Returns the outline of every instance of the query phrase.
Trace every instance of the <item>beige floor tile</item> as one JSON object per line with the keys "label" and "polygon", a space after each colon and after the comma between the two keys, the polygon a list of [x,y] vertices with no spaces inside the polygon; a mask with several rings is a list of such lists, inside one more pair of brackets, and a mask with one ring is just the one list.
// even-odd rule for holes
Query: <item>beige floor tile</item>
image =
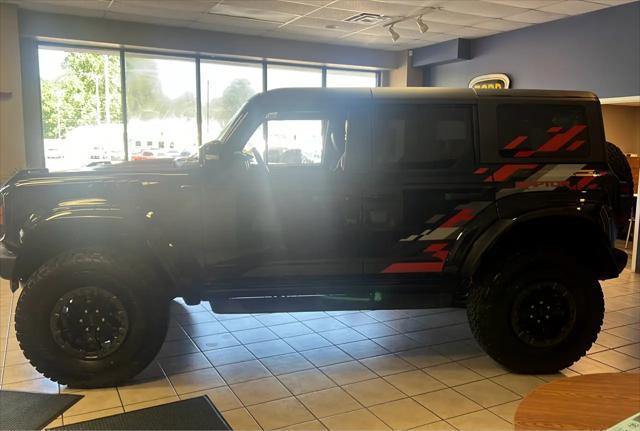
{"label": "beige floor tile", "polygon": [[520,404],[521,400],[517,400],[511,402],[493,407],[488,410],[492,411],[492,412],[508,422],[514,423],[514,419],[517,408]]}
{"label": "beige floor tile", "polygon": [[217,349],[239,345],[240,343],[232,334],[228,333],[220,333],[222,334],[208,335],[210,336],[197,337],[193,339],[199,349],[204,352]]}
{"label": "beige floor tile", "polygon": [[45,426],[45,429],[49,429],[57,427],[63,426],[63,420],[62,415],[61,415]]}
{"label": "beige floor tile", "polygon": [[627,345],[632,343],[632,341],[622,337],[612,334],[604,332],[600,332],[596,340],[597,344],[604,346],[608,348],[617,348],[622,346]]}
{"label": "beige floor tile", "polygon": [[442,344],[432,347],[437,351],[445,356],[457,361],[483,355],[485,353],[476,344],[466,340],[462,340],[449,343]]}
{"label": "beige floor tile", "polygon": [[369,410],[394,430],[406,430],[421,425],[438,421],[440,418],[424,407],[417,402],[409,398],[390,402],[370,407]]}
{"label": "beige floor tile", "polygon": [[461,415],[480,410],[483,407],[451,389],[445,389],[427,393],[414,397],[414,399],[431,411],[444,419]]}
{"label": "beige floor tile", "polygon": [[262,358],[260,361],[272,374],[277,375],[286,374],[298,371],[314,368],[314,366],[299,353],[293,353],[266,358]]}
{"label": "beige floor tile", "polygon": [[356,361],[353,361],[320,368],[322,371],[333,380],[340,385],[342,385],[356,382],[371,379],[377,377],[373,372],[363,365]]}
{"label": "beige floor tile", "polygon": [[20,382],[29,380],[38,379],[43,377],[32,365],[28,363],[13,365],[4,367],[3,384],[7,384]]}
{"label": "beige floor tile", "polygon": [[247,382],[231,385],[230,387],[243,404],[246,406],[262,403],[291,396],[291,393],[274,377],[268,377],[263,379],[254,380]]}
{"label": "beige floor tile", "polygon": [[513,431],[513,425],[487,410],[482,410],[482,411],[471,413],[451,419],[448,419],[448,422],[461,431]]}
{"label": "beige floor tile", "polygon": [[489,380],[481,381],[470,383],[456,387],[455,390],[472,400],[486,408],[512,401],[519,399],[520,396]]}
{"label": "beige floor tile", "polygon": [[262,429],[255,420],[246,408],[240,408],[223,412],[223,416],[230,426],[234,431],[257,431]]}
{"label": "beige floor tile", "polygon": [[95,419],[114,415],[124,413],[122,406],[113,408],[91,412],[72,416],[69,416],[66,414],[63,415],[63,419],[64,425],[69,425],[75,423],[87,421]]}
{"label": "beige floor tile", "polygon": [[640,358],[640,343],[634,343],[636,344],[632,344],[618,348],[615,350],[618,352],[631,356],[635,358]]}
{"label": "beige floor tile", "polygon": [[284,341],[297,351],[300,352],[302,351],[315,349],[323,347],[330,346],[331,343],[319,335],[314,333],[285,338]]}
{"label": "beige floor tile", "polygon": [[59,391],[59,385],[53,381],[43,377],[38,379],[28,380],[15,383],[7,384],[3,384],[2,387],[3,390],[10,390],[31,392],[44,393],[57,394]]}
{"label": "beige floor tile", "polygon": [[448,386],[455,386],[483,379],[482,376],[467,368],[454,362],[444,364],[424,369],[425,372]]}
{"label": "beige floor tile", "polygon": [[65,388],[61,390],[61,393],[66,393],[84,396],[80,400],[63,413],[69,416],[88,413],[95,411],[103,410],[123,406],[116,388],[109,388],[82,390],[77,390]]}
{"label": "beige floor tile", "polygon": [[327,429],[321,422],[317,420],[312,420],[314,421],[304,422],[299,424],[288,426],[280,429],[283,431],[326,431]]}
{"label": "beige floor tile", "polygon": [[185,394],[179,396],[181,400],[203,396],[207,396],[221,413],[222,412],[244,407],[240,401],[229,387],[224,386],[203,391],[199,391]]}
{"label": "beige floor tile", "polygon": [[459,365],[460,364],[468,368],[484,377],[488,378],[498,376],[510,372],[487,355],[482,355],[484,356],[480,356],[459,361]]}
{"label": "beige floor tile", "polygon": [[364,381],[343,386],[342,388],[345,390],[365,407],[400,399],[405,397],[405,395],[394,387],[380,378]]}
{"label": "beige floor tile", "polygon": [[343,362],[353,361],[353,358],[337,347],[333,346],[326,347],[317,349],[309,350],[302,352],[303,356],[317,367],[327,366]]}
{"label": "beige floor tile", "polygon": [[491,380],[496,383],[523,397],[539,386],[547,382],[542,379],[534,376],[513,374],[510,373],[492,378]]}
{"label": "beige floor tile", "polygon": [[6,352],[4,366],[9,366],[28,363],[29,361],[23,354],[22,350],[14,350]]}
{"label": "beige floor tile", "polygon": [[368,368],[372,370],[377,374],[381,376],[385,376],[399,373],[415,369],[415,367],[402,359],[398,356],[393,354],[386,355],[363,359],[359,361]]}
{"label": "beige floor tile", "polygon": [[253,354],[243,346],[233,346],[231,347],[212,350],[205,353],[206,357],[210,363],[217,367],[224,365],[252,360],[256,359]]}
{"label": "beige floor tile", "polygon": [[158,359],[158,362],[164,371],[166,375],[170,375],[212,367],[207,358],[200,352],[190,354],[175,356],[171,356]]}
{"label": "beige floor tile", "polygon": [[[323,337],[329,341],[334,344],[342,344],[366,339],[366,337],[353,329],[349,328],[340,329],[329,331],[325,331],[321,333]],[[361,327],[357,327],[358,329]]]}
{"label": "beige floor tile", "polygon": [[294,350],[286,343],[282,340],[278,339],[249,344],[245,344],[245,347],[251,351],[256,358],[262,358],[281,355],[290,353],[294,353]]}
{"label": "beige floor tile", "polygon": [[635,368],[640,367],[640,358],[636,358],[613,350],[609,350],[591,355],[590,354],[590,358],[609,366],[614,367],[618,369],[623,371],[627,371]]}
{"label": "beige floor tile", "polygon": [[334,382],[330,379],[318,369],[311,369],[278,376],[279,380],[295,395],[321,390],[336,386]]}
{"label": "beige floor tile", "polygon": [[297,397],[316,417],[320,418],[354,410],[361,408],[360,404],[344,390],[336,387],[306,394]]}
{"label": "beige floor tile", "polygon": [[416,370],[388,376],[386,376],[385,379],[408,396],[413,396],[428,392],[429,392],[446,388],[446,386],[421,370]]}
{"label": "beige floor tile", "polygon": [[329,430],[336,431],[361,431],[365,430],[369,431],[380,430],[389,430],[389,427],[371,412],[365,409],[353,411],[321,419],[323,423]]}
{"label": "beige floor tile", "polygon": [[267,430],[286,427],[290,425],[298,424],[316,419],[296,398],[293,397],[284,399],[265,403],[249,407],[249,411],[262,427]]}
{"label": "beige floor tile", "polygon": [[250,361],[242,362],[217,367],[217,369],[227,383],[228,384],[234,384],[271,376],[271,373],[257,360]]}
{"label": "beige floor tile", "polygon": [[585,356],[575,363],[568,368],[580,374],[610,373],[619,372],[620,370],[604,364],[600,362]]}
{"label": "beige floor tile", "polygon": [[218,387],[226,385],[224,381],[217,371],[213,367],[184,373],[168,376],[178,395],[186,393]]}
{"label": "beige floor tile", "polygon": [[179,339],[171,341],[165,341],[160,351],[157,356],[159,358],[181,355],[192,353],[196,353],[198,349],[194,343],[190,339],[186,338],[184,339]]}
{"label": "beige floor tile", "polygon": [[174,402],[181,400],[178,396],[173,396],[154,400],[147,401],[139,403],[126,405],[124,406],[125,412],[137,410],[145,408],[157,406]]}
{"label": "beige floor tile", "polygon": [[118,391],[123,404],[124,405],[137,403],[157,399],[164,398],[176,395],[176,394],[171,384],[167,378],[161,378],[163,379],[152,380],[134,384],[118,387]]}
{"label": "beige floor tile", "polygon": [[412,429],[411,431],[457,431],[453,426],[445,421],[439,421],[433,423],[422,425]]}
{"label": "beige floor tile", "polygon": [[416,349],[398,353],[399,356],[406,361],[419,368],[426,368],[450,362],[452,360],[448,358],[429,347]]}
{"label": "beige floor tile", "polygon": [[370,340],[363,340],[342,344],[339,345],[340,348],[354,358],[359,359],[382,355],[390,353],[386,349]]}

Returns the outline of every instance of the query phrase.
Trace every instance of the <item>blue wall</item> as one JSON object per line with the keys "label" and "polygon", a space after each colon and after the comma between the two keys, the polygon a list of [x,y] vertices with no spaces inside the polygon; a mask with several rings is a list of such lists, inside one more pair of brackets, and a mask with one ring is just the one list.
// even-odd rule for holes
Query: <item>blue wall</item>
{"label": "blue wall", "polygon": [[560,89],[593,91],[601,97],[611,97],[640,95],[640,1],[563,19],[471,41],[471,60],[425,67],[424,85],[432,86],[466,87],[473,77],[488,73],[507,73],[512,81],[512,88]]}

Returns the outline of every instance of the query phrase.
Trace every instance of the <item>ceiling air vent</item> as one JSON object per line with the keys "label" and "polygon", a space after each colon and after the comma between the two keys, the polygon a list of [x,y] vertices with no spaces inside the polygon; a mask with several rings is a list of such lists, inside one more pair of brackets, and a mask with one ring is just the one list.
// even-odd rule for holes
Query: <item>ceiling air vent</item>
{"label": "ceiling air vent", "polygon": [[353,16],[344,19],[345,22],[357,23],[361,24],[370,25],[374,25],[383,22],[389,18],[379,14],[362,12]]}

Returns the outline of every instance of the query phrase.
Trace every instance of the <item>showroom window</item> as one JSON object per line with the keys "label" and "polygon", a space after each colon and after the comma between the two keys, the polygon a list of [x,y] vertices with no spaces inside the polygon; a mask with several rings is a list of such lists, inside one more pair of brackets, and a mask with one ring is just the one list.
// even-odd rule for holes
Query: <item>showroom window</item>
{"label": "showroom window", "polygon": [[[39,47],[42,119],[46,168],[53,170],[75,169],[91,165],[152,158],[184,158],[196,155],[200,144],[216,139],[238,109],[252,96],[268,89],[287,87],[374,87],[378,80],[378,72],[295,65],[262,61],[227,59],[195,55],[172,55],[124,49],[87,48],[42,42]],[[257,147],[266,161],[269,157],[267,148],[271,149],[271,164],[284,163],[277,156],[277,148],[286,149],[288,157],[297,152],[299,164],[319,164],[322,126],[320,120],[293,120],[289,123],[275,122],[271,131],[267,122],[250,138],[248,147]]]}
{"label": "showroom window", "polygon": [[327,69],[326,86],[335,88],[344,87],[377,87],[377,73],[373,72]]}
{"label": "showroom window", "polygon": [[570,105],[531,104],[527,105],[513,104],[505,104],[497,107],[498,125],[498,134],[500,153],[501,157],[528,158],[567,158],[586,157],[589,153],[589,144],[586,114],[583,107]]}
{"label": "showroom window", "polygon": [[202,113],[202,138],[204,143],[217,138],[220,132],[233,116],[251,96],[263,91],[263,80],[262,63],[247,63],[225,62],[202,60],[200,64]]}
{"label": "showroom window", "polygon": [[[125,53],[125,71],[127,114],[128,119],[127,126],[129,157],[132,160],[153,158],[178,157],[186,157],[197,154],[198,142],[197,132],[196,79],[195,59],[191,58],[165,57],[141,54]],[[146,148],[141,152],[132,144],[139,140],[146,141]],[[159,143],[165,141],[174,142],[176,146],[172,149],[161,148]]]}
{"label": "showroom window", "polygon": [[52,171],[69,169],[101,162],[119,162],[124,160],[123,131],[123,122],[121,96],[120,57],[118,51],[62,48],[40,46],[39,51],[39,64],[43,137],[45,160],[45,166]]}
{"label": "showroom window", "polygon": [[376,109],[374,121],[374,138],[373,159],[376,166],[383,168],[445,169],[468,163],[473,156],[472,112],[469,106],[405,105],[382,105]]}
{"label": "showroom window", "polygon": [[322,87],[322,69],[318,68],[304,67],[288,66],[269,64],[267,67],[267,90],[286,87]]}

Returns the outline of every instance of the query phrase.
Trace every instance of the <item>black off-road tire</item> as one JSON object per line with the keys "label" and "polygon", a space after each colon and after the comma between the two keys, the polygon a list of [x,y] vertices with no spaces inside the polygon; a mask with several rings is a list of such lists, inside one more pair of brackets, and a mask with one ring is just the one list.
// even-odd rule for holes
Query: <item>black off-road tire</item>
{"label": "black off-road tire", "polygon": [[[144,369],[154,358],[163,344],[167,331],[169,319],[169,297],[163,294],[162,287],[149,267],[134,257],[120,254],[106,249],[82,249],[68,252],[53,258],[40,267],[27,281],[17,303],[15,323],[17,338],[26,357],[37,370],[48,378],[71,387],[86,388],[113,386],[127,381]],[[54,339],[50,321],[55,305],[62,296],[76,288],[91,285],[94,281],[103,289],[116,296],[128,313],[128,331],[118,349],[102,358],[87,359],[74,356],[62,349]]]}
{"label": "black off-road tire", "polygon": [[[604,315],[604,303],[602,291],[596,278],[572,256],[559,250],[547,250],[540,250],[516,253],[503,253],[493,258],[481,271],[470,289],[467,306],[467,311],[471,329],[478,343],[494,360],[513,372],[525,374],[551,374],[568,367],[585,355],[595,340],[600,330]],[[532,284],[550,281],[562,282],[575,300],[576,310],[574,326],[563,341],[558,344],[546,347],[534,346],[518,337],[511,320],[511,314],[519,291]]]}

